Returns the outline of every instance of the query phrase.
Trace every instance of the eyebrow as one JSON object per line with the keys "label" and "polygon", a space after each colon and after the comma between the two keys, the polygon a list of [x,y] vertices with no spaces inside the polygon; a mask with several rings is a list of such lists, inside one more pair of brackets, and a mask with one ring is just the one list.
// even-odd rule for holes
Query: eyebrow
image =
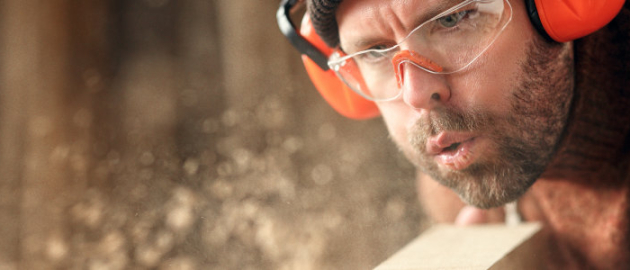
{"label": "eyebrow", "polygon": [[[414,28],[427,21],[433,18],[439,14],[449,9],[466,1],[467,0],[447,0],[443,1],[439,1],[439,3],[426,8],[427,11],[422,13],[414,22]],[[414,29],[409,29],[410,31]]]}
{"label": "eyebrow", "polygon": [[[420,14],[417,19],[413,20],[413,27],[407,31],[411,31],[417,27],[421,24],[433,18],[439,14],[465,1],[466,0],[447,0],[443,1],[438,1],[438,3],[424,9],[425,11]],[[368,37],[356,41],[349,47],[355,49],[360,48],[364,48],[371,45],[376,44],[383,39],[382,38],[376,37]],[[342,47],[341,50],[347,53]]]}

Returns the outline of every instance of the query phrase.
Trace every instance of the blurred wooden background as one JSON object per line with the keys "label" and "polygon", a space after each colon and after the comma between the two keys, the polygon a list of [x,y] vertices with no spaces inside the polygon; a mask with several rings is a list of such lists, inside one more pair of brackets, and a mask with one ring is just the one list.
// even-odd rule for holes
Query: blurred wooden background
{"label": "blurred wooden background", "polygon": [[425,229],[426,225],[416,198],[412,169],[389,140],[381,120],[353,121],[340,117],[325,104],[308,81],[297,54],[276,28],[275,17],[278,1],[180,0],[101,0],[81,1],[59,0],[0,0],[0,244],[0,270],[36,269],[371,269]]}

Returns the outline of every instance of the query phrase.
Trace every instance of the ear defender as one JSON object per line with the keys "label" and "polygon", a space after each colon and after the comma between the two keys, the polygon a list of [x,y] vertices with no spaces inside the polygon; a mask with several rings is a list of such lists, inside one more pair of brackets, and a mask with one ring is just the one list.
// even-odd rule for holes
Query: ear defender
{"label": "ear defender", "polygon": [[568,42],[588,35],[598,30],[607,24],[618,14],[622,7],[625,0],[525,0],[528,13],[533,24],[542,35],[547,38],[559,42]]}
{"label": "ear defender", "polygon": [[[328,103],[339,113],[349,118],[356,119],[369,119],[381,115],[375,103],[364,98],[352,90],[342,81],[337,76],[334,72],[326,66],[325,70],[307,55],[303,54],[302,58],[304,65],[311,80],[319,92]],[[308,16],[305,16],[302,23],[300,34],[311,44],[312,44],[328,59],[334,50],[326,45],[324,41],[317,35],[312,25]]]}
{"label": "ear defender", "polygon": [[312,82],[321,95],[337,112],[346,117],[353,119],[368,119],[381,115],[375,103],[360,96],[345,85],[328,66],[328,60],[335,50],[327,46],[325,42],[319,37],[313,27],[308,15],[305,15],[302,21],[300,33],[298,33],[295,26],[291,20],[290,16],[294,11],[304,7],[305,3],[304,0],[283,0],[281,3],[276,15],[278,24],[281,31],[298,51],[302,54],[302,59],[307,72]]}

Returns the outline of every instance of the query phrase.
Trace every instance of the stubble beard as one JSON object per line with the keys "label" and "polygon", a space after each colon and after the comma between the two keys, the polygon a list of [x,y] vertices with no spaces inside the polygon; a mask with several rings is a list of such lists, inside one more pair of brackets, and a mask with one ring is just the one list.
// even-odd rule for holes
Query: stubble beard
{"label": "stubble beard", "polygon": [[[459,111],[449,108],[443,108],[432,111],[427,118],[419,119],[410,132],[409,140],[415,151],[413,154],[405,153],[419,169],[443,185],[452,189],[467,203],[484,209],[503,205],[522,196],[544,171],[556,151],[568,117],[568,113],[573,93],[573,61],[570,49],[566,45],[545,43],[542,39],[533,40],[527,55],[527,60],[521,64],[521,73],[524,79],[515,88],[510,98],[511,111],[504,115],[496,115],[480,108],[476,108]],[[492,142],[491,149],[486,149],[488,154],[461,171],[450,170],[440,170],[432,157],[426,154],[426,143],[428,138],[442,131],[468,131],[481,133]]]}

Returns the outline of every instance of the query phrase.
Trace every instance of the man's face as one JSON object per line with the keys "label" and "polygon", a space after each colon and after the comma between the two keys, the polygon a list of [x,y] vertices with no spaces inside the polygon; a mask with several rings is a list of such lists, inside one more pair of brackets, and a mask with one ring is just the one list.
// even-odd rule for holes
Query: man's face
{"label": "man's face", "polygon": [[[426,174],[457,192],[468,203],[484,208],[498,206],[518,198],[542,173],[554,153],[566,123],[573,91],[572,50],[570,44],[548,44],[540,38],[530,24],[521,0],[511,1],[513,8],[513,19],[491,47],[466,69],[460,72],[444,75],[431,74],[409,65],[405,72],[405,84],[401,97],[393,101],[377,103],[393,139],[407,158]],[[379,40],[384,44],[394,44],[418,24],[418,18],[426,17],[425,11],[434,9],[444,0],[344,0],[337,11],[341,48],[353,52],[368,48],[355,48],[352,44],[362,44],[362,39]],[[461,1],[451,1],[453,5]]]}

